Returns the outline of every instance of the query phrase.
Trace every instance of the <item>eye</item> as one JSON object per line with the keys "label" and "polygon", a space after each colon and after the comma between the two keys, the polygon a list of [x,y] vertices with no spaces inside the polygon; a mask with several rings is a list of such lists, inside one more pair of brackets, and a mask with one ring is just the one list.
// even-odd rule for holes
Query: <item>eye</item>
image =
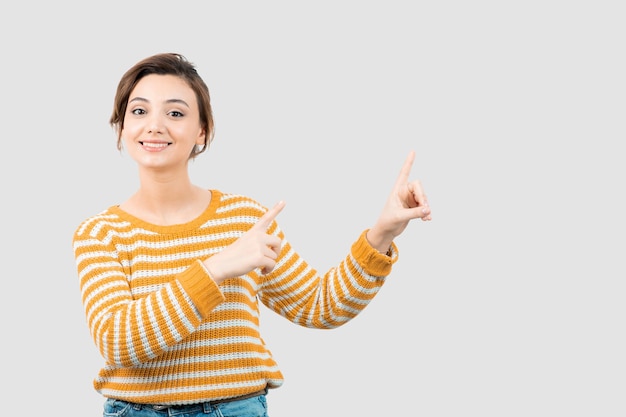
{"label": "eye", "polygon": [[137,115],[142,115],[146,113],[144,109],[140,108],[136,108],[131,111],[132,114]]}
{"label": "eye", "polygon": [[177,117],[182,117],[185,115],[182,112],[174,110],[175,111],[170,111],[169,113],[172,117],[179,118]]}

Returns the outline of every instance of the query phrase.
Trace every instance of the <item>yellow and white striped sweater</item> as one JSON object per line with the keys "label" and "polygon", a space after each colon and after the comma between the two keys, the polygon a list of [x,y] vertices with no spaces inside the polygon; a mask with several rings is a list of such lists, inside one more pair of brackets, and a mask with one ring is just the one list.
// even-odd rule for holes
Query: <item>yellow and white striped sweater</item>
{"label": "yellow and white striped sweater", "polygon": [[233,242],[257,222],[267,209],[251,198],[212,190],[212,201],[203,214],[190,223],[168,226],[153,225],[132,216],[115,206],[83,221],[75,231],[73,245],[87,324],[105,363],[94,381],[94,388],[104,396],[140,403],[185,404],[238,396],[259,390],[266,386],[273,388],[282,385],[283,376],[259,332],[259,300],[270,309],[299,325],[314,328],[332,328],[342,325],[358,314],[378,292],[398,255],[397,247],[392,245],[391,256],[381,254],[368,244],[364,232],[353,244],[350,252],[338,265],[322,275],[304,261],[292,248],[274,220],[268,232],[283,237],[283,244],[277,264],[271,273],[262,275],[256,270],[218,285],[209,277],[200,261],[218,252]]}

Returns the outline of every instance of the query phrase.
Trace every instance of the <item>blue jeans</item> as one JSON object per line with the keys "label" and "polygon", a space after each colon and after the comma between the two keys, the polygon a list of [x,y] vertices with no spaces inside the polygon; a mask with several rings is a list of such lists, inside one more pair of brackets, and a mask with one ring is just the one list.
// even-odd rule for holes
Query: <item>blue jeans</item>
{"label": "blue jeans", "polygon": [[162,410],[156,410],[148,406],[126,402],[121,400],[111,399],[107,399],[104,404],[104,408],[103,417],[268,417],[267,408],[266,395],[261,395],[251,398],[229,402],[213,404],[209,403],[210,402],[188,405],[173,406]]}

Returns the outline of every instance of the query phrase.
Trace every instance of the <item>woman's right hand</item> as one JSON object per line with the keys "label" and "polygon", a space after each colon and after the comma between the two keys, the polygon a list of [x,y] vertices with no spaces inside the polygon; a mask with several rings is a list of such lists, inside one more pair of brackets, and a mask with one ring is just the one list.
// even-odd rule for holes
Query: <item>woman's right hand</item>
{"label": "woman's right hand", "polygon": [[276,260],[281,250],[281,238],[267,234],[268,227],[285,206],[285,201],[280,201],[260,218],[255,225],[233,243],[221,251],[203,261],[212,279],[218,284],[229,278],[243,275],[255,269],[260,267],[262,275],[271,272],[276,264]]}

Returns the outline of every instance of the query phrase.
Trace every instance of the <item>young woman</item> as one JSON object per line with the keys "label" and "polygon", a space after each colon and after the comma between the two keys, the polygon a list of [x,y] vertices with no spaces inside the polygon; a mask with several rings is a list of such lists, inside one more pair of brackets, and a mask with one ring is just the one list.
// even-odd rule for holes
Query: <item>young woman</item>
{"label": "young woman", "polygon": [[124,148],[138,165],[140,188],[127,200],[83,221],[74,232],[73,244],[87,324],[105,363],[94,381],[94,388],[106,398],[103,415],[150,416],[179,412],[188,415],[215,413],[224,416],[267,416],[266,390],[282,386],[283,376],[259,332],[259,302],[298,325],[315,328],[333,328],[346,323],[366,307],[384,283],[399,255],[394,241],[412,219],[431,220],[431,212],[420,182],[408,180],[415,153],[410,152],[377,221],[357,237],[350,251],[338,265],[321,274],[298,255],[286,239],[275,218],[285,206],[282,201],[269,209],[250,198],[192,184],[187,163],[206,150],[213,137],[214,129],[209,90],[196,71],[195,66],[179,54],[166,53],[148,57],[130,68],[119,81],[110,122],[118,134],[118,149]]}

